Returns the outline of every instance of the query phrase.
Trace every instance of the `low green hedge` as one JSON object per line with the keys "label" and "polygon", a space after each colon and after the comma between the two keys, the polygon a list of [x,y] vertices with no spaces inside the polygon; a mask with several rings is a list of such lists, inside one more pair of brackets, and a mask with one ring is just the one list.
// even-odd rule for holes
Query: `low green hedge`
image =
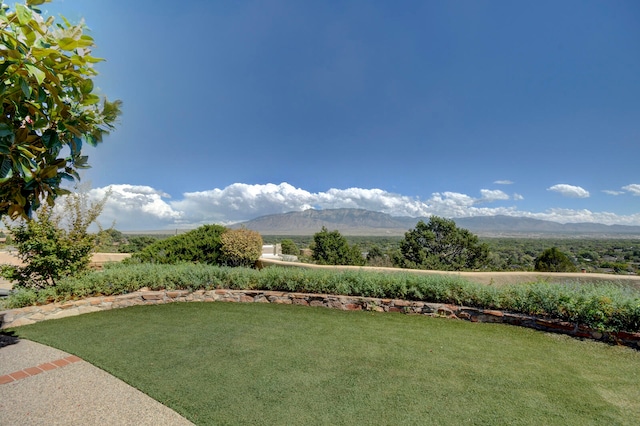
{"label": "low green hedge", "polygon": [[560,319],[607,331],[640,331],[640,291],[610,283],[588,284],[573,283],[559,284],[541,282],[498,287],[469,282],[455,275],[421,275],[401,272],[387,273],[368,271],[336,271],[273,267],[261,270],[223,267],[199,264],[162,265],[158,264],[136,264],[132,265],[114,264],[99,272],[91,272],[79,277],[62,280],[57,286],[39,291],[21,289],[15,292],[4,302],[6,309],[100,295],[114,295],[132,292],[144,287],[154,290],[168,289],[207,290],[218,288],[272,290],[293,292],[316,293],[402,299],[461,305],[489,309],[498,309],[543,317]]}

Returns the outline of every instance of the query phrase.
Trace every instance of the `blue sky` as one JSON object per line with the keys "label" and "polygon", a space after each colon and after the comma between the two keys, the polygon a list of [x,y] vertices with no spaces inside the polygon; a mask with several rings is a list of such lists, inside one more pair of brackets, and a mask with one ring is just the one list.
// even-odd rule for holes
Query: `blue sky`
{"label": "blue sky", "polygon": [[567,222],[595,222],[640,225],[640,1],[350,1],[274,1],[56,0],[41,9],[77,21],[84,17],[99,48],[93,53],[108,60],[98,65],[97,87],[110,98],[125,102],[119,127],[99,148],[87,150],[93,167],[83,175],[97,196],[111,186],[113,191],[102,221],[116,220],[117,230],[189,227],[204,223],[228,223],[268,214],[308,208],[361,207],[397,215],[453,217],[504,214]]}

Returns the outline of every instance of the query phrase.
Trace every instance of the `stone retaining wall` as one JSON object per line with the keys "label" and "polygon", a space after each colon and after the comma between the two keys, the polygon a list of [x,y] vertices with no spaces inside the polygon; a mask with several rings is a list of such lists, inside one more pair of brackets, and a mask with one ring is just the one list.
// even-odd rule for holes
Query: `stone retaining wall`
{"label": "stone retaining wall", "polygon": [[148,305],[178,302],[230,302],[287,304],[306,306],[317,306],[343,310],[358,311],[396,312],[467,320],[473,322],[502,323],[607,342],[613,342],[640,350],[640,333],[606,333],[563,321],[546,319],[494,310],[482,309],[445,304],[403,300],[362,297],[252,290],[234,290],[220,289],[207,291],[201,290],[192,292],[184,290],[148,291],[143,290],[125,295],[93,297],[81,300],[8,310],[0,312],[0,328],[3,329],[30,324],[45,320],[62,318],[86,313],[138,305]]}

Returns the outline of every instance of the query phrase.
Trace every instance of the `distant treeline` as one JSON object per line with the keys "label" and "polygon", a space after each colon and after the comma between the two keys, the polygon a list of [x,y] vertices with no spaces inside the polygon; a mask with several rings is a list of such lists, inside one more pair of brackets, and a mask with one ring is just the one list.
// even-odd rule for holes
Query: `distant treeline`
{"label": "distant treeline", "polygon": [[[631,274],[636,274],[640,272],[640,239],[602,239],[580,238],[519,238],[515,237],[501,238],[480,237],[480,241],[487,244],[490,250],[490,269],[497,271],[534,271],[534,260],[546,249],[555,247],[567,255],[579,269],[584,269],[588,272],[597,272]],[[399,249],[399,245],[404,237],[398,236],[383,237],[373,236],[345,236],[349,243],[358,245],[364,254],[369,253],[374,247],[393,258],[392,254]],[[300,249],[307,248],[313,241],[313,236],[289,236],[263,235],[264,244],[279,243],[284,240],[293,240]]]}
{"label": "distant treeline", "polygon": [[[520,238],[516,237],[500,238],[480,237],[480,241],[489,245],[490,259],[489,269],[496,271],[534,271],[534,261],[544,250],[555,247],[568,256],[578,269],[583,269],[589,272],[599,272],[625,274],[638,274],[640,270],[640,239],[548,238]],[[134,252],[159,239],[167,238],[173,235],[148,235],[142,234],[126,235],[114,230],[107,230],[99,235],[99,251],[108,252]],[[404,237],[400,236],[345,236],[349,243],[358,246],[364,255],[372,251],[384,254],[387,259],[392,259],[399,250],[399,246]],[[313,235],[298,236],[262,235],[265,244],[280,243],[285,240],[293,241],[299,249],[309,248],[313,241]],[[392,264],[378,266],[393,266]]]}

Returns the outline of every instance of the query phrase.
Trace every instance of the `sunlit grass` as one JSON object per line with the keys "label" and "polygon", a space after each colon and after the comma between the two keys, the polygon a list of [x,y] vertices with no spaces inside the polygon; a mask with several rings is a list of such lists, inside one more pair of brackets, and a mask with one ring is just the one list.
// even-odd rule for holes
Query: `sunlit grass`
{"label": "sunlit grass", "polygon": [[198,424],[563,424],[637,424],[640,417],[640,353],[629,349],[573,339],[516,327],[413,316],[258,304],[206,303],[177,303],[166,305],[134,307],[39,323],[14,330],[20,337],[39,341],[77,355],[128,382]]}

